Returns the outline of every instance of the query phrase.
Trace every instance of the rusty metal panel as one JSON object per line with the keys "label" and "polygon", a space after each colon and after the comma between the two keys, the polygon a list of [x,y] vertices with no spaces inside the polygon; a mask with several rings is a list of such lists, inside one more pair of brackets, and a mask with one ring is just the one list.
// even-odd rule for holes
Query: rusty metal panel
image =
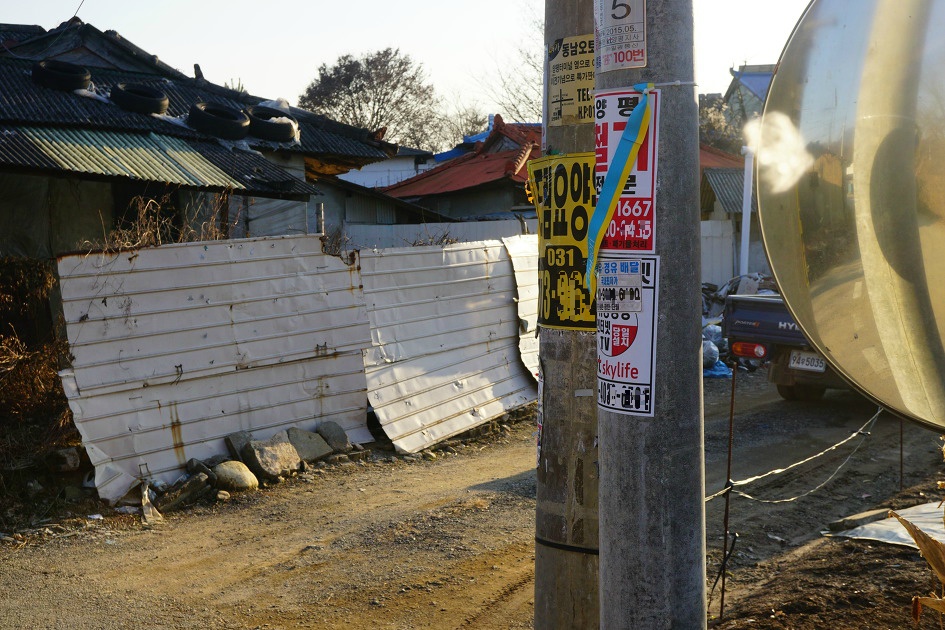
{"label": "rusty metal panel", "polygon": [[517,290],[516,302],[518,311],[520,340],[519,345],[522,361],[528,370],[535,378],[537,383],[539,368],[539,342],[537,334],[537,324],[539,297],[538,268],[538,244],[537,235],[525,235],[501,239],[512,260]]}
{"label": "rusty metal panel", "polygon": [[143,477],[171,482],[188,459],[224,452],[223,436],[245,428],[261,439],[291,425],[311,429],[324,419],[338,421],[354,441],[370,441],[366,423],[366,389],[361,350],[371,343],[368,322],[356,269],[322,253],[317,235],[180,244],[121,253],[66,256],[59,260],[64,313],[74,365],[62,374],[73,415],[96,469],[96,484],[103,499],[115,501]]}
{"label": "rusty metal panel", "polygon": [[413,453],[536,399],[536,386],[519,358],[519,319],[515,302],[516,282],[509,253],[498,240],[444,246],[404,248],[361,252],[362,281],[371,327],[371,346],[364,354],[369,400],[383,428],[399,450]]}

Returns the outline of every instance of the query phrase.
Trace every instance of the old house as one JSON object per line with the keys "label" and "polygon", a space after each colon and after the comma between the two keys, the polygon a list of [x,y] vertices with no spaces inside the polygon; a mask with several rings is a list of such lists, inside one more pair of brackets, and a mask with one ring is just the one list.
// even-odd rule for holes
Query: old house
{"label": "old house", "polygon": [[395,156],[385,160],[366,165],[357,170],[352,170],[340,175],[339,179],[372,188],[384,188],[395,184],[429,170],[435,166],[433,153],[425,150],[399,146]]}
{"label": "old house", "polygon": [[423,209],[336,178],[340,174],[395,155],[397,148],[374,132],[345,125],[310,112],[213,84],[202,76],[197,65],[194,77],[188,77],[109,30],[104,32],[75,18],[47,32],[39,26],[0,25],[0,78],[4,86],[0,99],[0,210],[5,229],[0,237],[0,255],[49,257],[95,239],[133,217],[132,199],[155,199],[178,228],[202,229],[212,222],[230,237],[317,232],[323,214],[326,230],[342,230],[347,220],[392,223],[419,220],[427,213]]}
{"label": "old house", "polygon": [[534,206],[527,201],[525,185],[528,178],[526,162],[541,156],[541,130],[539,125],[505,123],[497,114],[493,119],[492,129],[484,139],[473,144],[469,152],[457,151],[457,156],[424,173],[385,188],[385,193],[454,219],[472,219],[501,216],[510,217],[514,214],[534,216]]}
{"label": "old house", "polygon": [[747,241],[749,254],[749,272],[770,273],[761,235],[757,214],[757,201],[753,192],[752,196],[748,238],[743,240],[743,221],[744,159],[740,156],[730,155],[706,145],[700,145],[700,167],[701,173],[700,196],[702,263],[702,281],[720,285],[740,273],[739,266],[742,244]]}
{"label": "old house", "polygon": [[737,121],[743,124],[761,115],[767,94],[776,66],[766,64],[764,65],[741,65],[738,70],[730,69],[732,80],[722,98]]}

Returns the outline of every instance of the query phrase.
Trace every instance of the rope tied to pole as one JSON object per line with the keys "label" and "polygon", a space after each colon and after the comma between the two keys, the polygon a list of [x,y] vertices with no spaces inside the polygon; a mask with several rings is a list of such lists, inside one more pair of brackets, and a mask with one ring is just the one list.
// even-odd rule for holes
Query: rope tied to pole
{"label": "rope tied to pole", "polygon": [[[723,489],[705,498],[705,503],[731,492],[748,499],[769,504],[791,502],[814,493],[822,488],[834,478],[846,465],[871,434],[869,430],[884,410],[881,406],[870,419],[848,437],[807,458],[791,464],[787,467],[775,469],[759,475],[742,480],[736,481],[729,480]],[[757,498],[737,489],[738,487],[745,486],[774,475],[780,475],[823,456],[839,448],[860,435],[864,438],[828,478],[810,490],[799,495],[790,498],[770,500]]]}

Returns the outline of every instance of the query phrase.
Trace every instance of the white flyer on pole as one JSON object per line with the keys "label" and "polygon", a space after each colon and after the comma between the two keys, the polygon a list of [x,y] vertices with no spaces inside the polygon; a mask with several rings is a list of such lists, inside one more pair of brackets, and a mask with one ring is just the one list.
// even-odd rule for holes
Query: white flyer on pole
{"label": "white flyer on pole", "polygon": [[654,417],[654,392],[656,352],[656,328],[658,300],[659,257],[607,258],[602,255],[598,267],[597,304],[598,408],[627,415]]}
{"label": "white flyer on pole", "polygon": [[595,0],[594,8],[596,48],[598,52],[596,72],[604,72],[614,70],[645,67],[647,64],[645,0]]}

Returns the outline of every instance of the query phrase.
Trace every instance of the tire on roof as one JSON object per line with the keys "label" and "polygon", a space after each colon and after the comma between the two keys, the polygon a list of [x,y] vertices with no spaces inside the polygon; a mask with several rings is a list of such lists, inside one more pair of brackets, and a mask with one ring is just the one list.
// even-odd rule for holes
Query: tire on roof
{"label": "tire on roof", "polygon": [[262,106],[253,106],[245,109],[250,119],[250,134],[258,138],[278,142],[289,142],[295,139],[298,126],[297,120],[289,114],[274,108]]}
{"label": "tire on roof", "polygon": [[92,78],[88,69],[77,64],[56,60],[44,60],[33,64],[31,77],[37,84],[54,89],[69,91],[80,89],[87,89]]}
{"label": "tire on roof", "polygon": [[128,111],[145,114],[164,114],[167,110],[169,103],[168,97],[162,90],[148,85],[137,83],[118,83],[112,87],[109,98],[120,107]]}
{"label": "tire on roof", "polygon": [[248,116],[238,109],[222,104],[199,102],[191,106],[188,117],[188,125],[201,132],[224,139],[237,140],[245,138],[249,134],[250,121]]}

